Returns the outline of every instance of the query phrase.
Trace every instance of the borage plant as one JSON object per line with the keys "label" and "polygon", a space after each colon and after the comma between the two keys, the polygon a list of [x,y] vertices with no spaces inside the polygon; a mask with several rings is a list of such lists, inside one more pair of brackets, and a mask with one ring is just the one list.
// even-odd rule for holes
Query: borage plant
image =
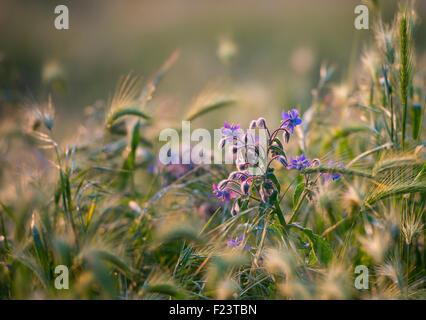
{"label": "borage plant", "polygon": [[[288,112],[283,111],[280,126],[273,131],[269,128],[265,119],[261,118],[251,121],[248,130],[242,130],[240,125],[229,125],[227,121],[222,129],[223,137],[219,144],[221,148],[225,149],[228,153],[233,155],[237,170],[231,172],[227,178],[212,186],[215,196],[225,202],[232,201],[231,212],[233,216],[248,209],[251,202],[258,205],[262,215],[269,213],[275,213],[284,235],[288,235],[289,229],[293,227],[303,230],[305,229],[296,223],[300,206],[306,197],[311,199],[319,178],[323,177],[325,182],[338,179],[341,175],[338,171],[344,164],[336,165],[331,159],[325,169],[316,171],[307,171],[306,169],[319,167],[320,163],[319,159],[308,160],[304,154],[297,157],[287,156],[284,146],[294,134],[294,128],[302,123],[299,113],[295,108]],[[287,219],[281,209],[280,203],[286,192],[281,192],[281,186],[272,164],[276,162],[288,170],[296,169],[302,176],[301,181],[296,188],[294,199],[296,200],[293,212]],[[242,241],[243,235],[238,238]]]}

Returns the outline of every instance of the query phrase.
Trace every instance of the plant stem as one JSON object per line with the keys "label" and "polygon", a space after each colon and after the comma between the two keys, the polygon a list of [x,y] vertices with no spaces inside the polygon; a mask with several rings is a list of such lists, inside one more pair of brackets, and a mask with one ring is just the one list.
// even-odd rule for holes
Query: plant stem
{"label": "plant stem", "polygon": [[295,221],[298,215],[298,210],[299,210],[302,203],[307,194],[306,189],[305,189],[302,194],[297,204],[289,221],[289,223],[291,223]]}
{"label": "plant stem", "polygon": [[400,57],[401,61],[400,78],[400,82],[401,100],[403,108],[402,123],[402,140],[401,142],[403,150],[404,148],[405,137],[406,129],[407,105],[408,77],[408,43],[407,24],[407,20],[405,16],[402,16],[400,22]]}

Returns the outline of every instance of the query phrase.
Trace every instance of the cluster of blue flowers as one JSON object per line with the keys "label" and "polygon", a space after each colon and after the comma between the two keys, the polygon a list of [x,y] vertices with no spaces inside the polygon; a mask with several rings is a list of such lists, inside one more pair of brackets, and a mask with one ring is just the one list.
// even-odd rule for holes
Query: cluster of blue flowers
{"label": "cluster of blue flowers", "polygon": [[[277,187],[271,179],[271,175],[274,169],[270,167],[271,163],[276,160],[280,162],[287,170],[296,169],[300,171],[318,164],[321,162],[317,159],[311,161],[306,158],[304,154],[294,158],[290,156],[288,160],[283,145],[288,142],[294,133],[294,129],[303,122],[295,108],[288,112],[282,111],[282,120],[279,128],[272,131],[268,128],[265,118],[261,118],[251,121],[249,128],[251,132],[242,130],[240,124],[230,125],[227,121],[221,131],[223,137],[219,144],[222,149],[231,143],[233,154],[239,154],[235,156],[236,165],[238,170],[230,173],[227,179],[221,181],[218,185],[213,184],[213,192],[218,199],[228,202],[233,201],[231,212],[233,215],[238,213],[243,205],[247,203],[250,198],[266,203],[270,203],[276,199],[278,194]],[[258,154],[262,152],[263,147],[260,145],[258,136],[252,134],[252,129],[266,129],[267,134],[266,157],[268,161],[266,167],[262,168],[262,174],[251,174],[248,169],[249,161],[247,156],[250,152]],[[335,180],[341,178],[339,173],[332,172],[330,173],[322,173],[319,175],[324,177],[324,181],[328,182],[331,179]],[[235,240],[231,239],[227,244],[229,247],[240,248],[244,237],[242,235]],[[331,160],[327,165],[331,167],[336,167],[336,164]],[[283,139],[279,140],[278,133],[282,134]],[[243,249],[250,250],[249,246],[245,245]],[[240,156],[239,151],[244,150],[243,156]],[[338,167],[343,168],[342,162]]]}

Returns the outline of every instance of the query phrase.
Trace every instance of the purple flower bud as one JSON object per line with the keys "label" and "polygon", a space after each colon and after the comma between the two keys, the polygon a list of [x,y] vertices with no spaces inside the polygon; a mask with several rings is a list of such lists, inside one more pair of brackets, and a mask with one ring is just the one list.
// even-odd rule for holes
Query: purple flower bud
{"label": "purple flower bud", "polygon": [[245,182],[241,183],[241,189],[242,193],[246,195],[248,192],[250,188],[250,184],[246,181],[243,181]]}
{"label": "purple flower bud", "polygon": [[257,124],[255,120],[252,120],[250,124],[249,129],[255,129],[257,126]]}
{"label": "purple flower bud", "polygon": [[247,169],[248,165],[247,163],[239,163],[238,165],[237,163],[237,168],[239,171],[243,171]]}
{"label": "purple flower bud", "polygon": [[283,136],[283,140],[287,143],[289,142],[291,134],[290,136],[290,133],[288,131],[284,131]]}
{"label": "purple flower bud", "polygon": [[260,117],[256,122],[257,127],[261,128],[265,128],[266,126],[266,120],[262,117]]}
{"label": "purple flower bud", "polygon": [[278,159],[281,164],[286,167],[288,166],[288,164],[287,159],[283,156],[279,156]]}

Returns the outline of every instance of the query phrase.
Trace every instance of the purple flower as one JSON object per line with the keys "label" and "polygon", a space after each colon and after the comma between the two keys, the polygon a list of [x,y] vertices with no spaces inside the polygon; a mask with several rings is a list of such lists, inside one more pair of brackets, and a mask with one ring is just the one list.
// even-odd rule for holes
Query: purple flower
{"label": "purple flower", "polygon": [[307,160],[304,154],[303,154],[298,157],[299,158],[293,159],[290,155],[290,165],[286,168],[289,169],[298,169],[299,171],[308,167],[311,166],[311,162]]}
{"label": "purple flower", "polygon": [[227,121],[225,121],[224,128],[222,128],[221,132],[223,136],[227,137],[231,137],[235,138],[238,137],[241,132],[240,125],[240,124],[233,126],[229,125]]}
{"label": "purple flower", "polygon": [[301,124],[303,122],[302,121],[299,117],[298,119],[299,114],[297,110],[295,109],[293,109],[289,112],[288,113],[283,110],[282,112],[282,116],[283,122],[282,124],[283,128],[287,128],[291,133],[292,135],[294,132],[294,127]]}
{"label": "purple flower", "polygon": [[[341,174],[334,172],[336,173],[330,172],[332,173],[325,173],[321,174],[324,175],[324,179],[327,183],[331,177],[332,179],[335,180],[336,180],[340,178]],[[330,160],[328,163],[329,166],[332,167],[337,167],[344,168],[344,167],[343,163],[339,163],[341,164],[337,166],[333,161],[334,160]]]}
{"label": "purple flower", "polygon": [[[240,247],[241,244],[244,238],[243,234],[234,240],[229,234],[230,241],[227,242],[227,246],[230,247],[236,248]],[[247,245],[245,245],[244,248],[246,250],[251,250],[251,247]]]}
{"label": "purple flower", "polygon": [[235,198],[236,196],[236,194],[231,190],[227,187],[226,187],[222,189],[218,188],[215,184],[213,184],[213,188],[215,195],[218,199],[224,200],[228,202],[229,202],[231,198]]}

